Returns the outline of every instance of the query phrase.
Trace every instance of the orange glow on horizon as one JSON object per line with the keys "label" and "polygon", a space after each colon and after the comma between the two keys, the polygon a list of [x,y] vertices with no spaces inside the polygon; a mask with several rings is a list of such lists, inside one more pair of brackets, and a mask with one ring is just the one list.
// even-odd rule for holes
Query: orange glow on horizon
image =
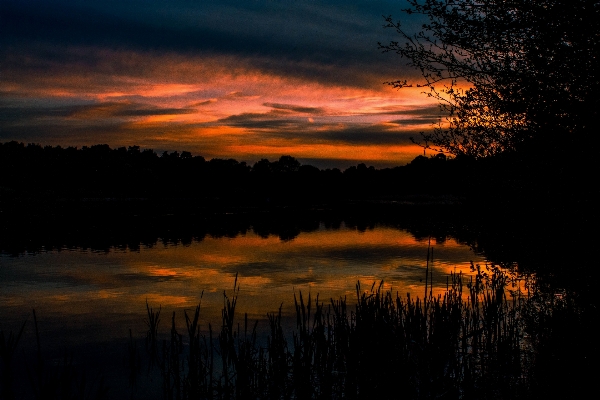
{"label": "orange glow on horizon", "polygon": [[231,153],[238,154],[247,157],[255,158],[258,156],[267,155],[271,158],[277,158],[281,155],[287,155],[292,154],[296,157],[301,158],[324,158],[342,160],[353,160],[358,163],[363,162],[383,161],[390,162],[396,162],[400,165],[410,161],[417,155],[422,153],[423,149],[417,145],[397,146],[378,146],[374,145],[366,146],[362,146],[339,144],[340,145],[317,144],[312,145],[304,144],[293,146],[282,144],[264,145],[235,145],[226,147]]}
{"label": "orange glow on horizon", "polygon": [[[296,76],[262,71],[253,66],[249,60],[223,56],[193,57],[171,54],[157,57],[151,53],[136,53],[113,51],[104,60],[114,60],[91,71],[75,65],[56,71],[34,75],[19,75],[19,71],[10,71],[0,84],[0,90],[11,96],[22,99],[43,99],[77,104],[65,115],[53,113],[40,119],[23,121],[21,125],[35,127],[38,123],[42,132],[50,124],[60,135],[53,139],[51,135],[45,135],[43,145],[80,146],[107,143],[113,148],[134,145],[162,150],[192,151],[207,158],[229,158],[252,162],[262,158],[277,158],[283,154],[295,157],[377,163],[406,163],[423,151],[409,142],[369,143],[369,132],[357,133],[362,136],[360,144],[328,139],[327,132],[349,129],[365,129],[389,133],[414,132],[430,129],[429,117],[423,119],[423,125],[413,121],[404,126],[402,121],[414,119],[421,109],[431,108],[433,101],[422,93],[424,88],[405,88],[399,91],[380,83],[379,79],[365,79],[375,82],[368,88],[313,81]],[[82,56],[90,49],[69,48],[73,56]],[[87,133],[91,127],[95,135],[92,143]],[[64,131],[73,133],[71,139],[65,139]]]}

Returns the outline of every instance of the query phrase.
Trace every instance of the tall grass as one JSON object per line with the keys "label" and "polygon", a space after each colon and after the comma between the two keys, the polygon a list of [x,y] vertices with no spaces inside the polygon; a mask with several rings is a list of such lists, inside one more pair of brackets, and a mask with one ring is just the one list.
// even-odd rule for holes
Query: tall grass
{"label": "tall grass", "polygon": [[[383,398],[432,399],[498,399],[541,398],[558,393],[568,395],[578,392],[562,380],[556,367],[564,366],[571,381],[581,383],[581,376],[593,376],[588,370],[593,362],[581,363],[580,352],[591,346],[585,341],[572,342],[568,339],[589,337],[581,334],[583,315],[567,293],[542,290],[535,281],[516,282],[517,276],[497,267],[472,265],[474,275],[452,274],[447,278],[446,290],[440,295],[433,295],[431,271],[427,267],[424,297],[402,296],[384,288],[383,281],[364,288],[358,281],[355,301],[339,298],[325,302],[299,292],[294,294],[295,329],[286,330],[281,309],[267,315],[268,331],[265,338],[259,338],[257,323],[235,313],[240,289],[236,275],[232,292],[224,292],[221,324],[215,330],[210,322],[202,329],[201,301],[192,312],[184,311],[185,327],[177,327],[175,313],[171,314],[169,335],[160,336],[161,310],[146,304],[146,358],[140,354],[132,334],[124,357],[131,387],[131,398],[136,398],[136,386],[148,381],[137,379],[142,372],[142,359],[147,363],[146,374],[159,377],[161,390],[153,393],[158,398],[177,400],[198,399],[343,399]],[[35,360],[27,369],[34,398],[107,398],[106,388],[101,381],[90,383],[66,355],[61,365],[50,367],[43,357],[35,312],[33,316],[37,347]],[[12,382],[14,355],[24,329],[25,324],[16,334],[0,331],[0,356],[2,364],[1,395],[8,399],[17,398]]]}
{"label": "tall grass", "polygon": [[[286,333],[282,323],[282,311],[268,315],[269,332],[265,345],[257,345],[257,323],[249,323],[247,314],[237,323],[235,313],[239,292],[236,275],[232,294],[225,293],[220,331],[214,335],[211,324],[203,334],[199,329],[200,304],[192,315],[185,314],[188,345],[184,347],[172,317],[170,344],[165,341],[159,356],[165,399],[239,399],[243,398],[286,399],[304,398],[325,399],[355,399],[394,395],[409,399],[449,398],[453,399],[530,398],[534,386],[530,378],[534,367],[536,346],[531,336],[532,296],[519,290],[512,280],[516,277],[496,267],[472,266],[475,274],[467,282],[461,273],[450,275],[445,294],[436,296],[431,289],[431,276],[427,278],[425,298],[402,296],[384,290],[383,281],[364,290],[359,281],[356,286],[356,303],[352,305],[345,298],[324,302],[301,293],[294,294],[296,329]],[[155,320],[148,306],[148,321]]]}

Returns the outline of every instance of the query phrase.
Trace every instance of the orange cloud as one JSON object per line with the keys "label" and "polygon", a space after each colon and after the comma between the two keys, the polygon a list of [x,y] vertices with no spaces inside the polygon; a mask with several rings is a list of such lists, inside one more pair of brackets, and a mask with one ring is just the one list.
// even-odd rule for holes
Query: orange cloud
{"label": "orange cloud", "polygon": [[[52,141],[40,143],[82,146],[106,142],[113,147],[132,145],[169,150],[187,150],[209,158],[234,158],[251,162],[263,158],[277,158],[284,154],[305,158],[405,164],[423,151],[406,140],[396,143],[380,143],[372,140],[369,134],[356,132],[354,138],[360,137],[360,144],[337,140],[333,142],[320,133],[343,130],[350,126],[379,129],[383,132],[413,132],[430,129],[428,118],[404,124],[421,110],[431,109],[432,101],[421,94],[422,89],[406,88],[398,91],[382,84],[362,88],[311,81],[299,77],[258,70],[243,59],[227,56],[210,56],[194,57],[172,54],[157,56],[151,53],[98,50],[103,53],[93,71],[77,63],[33,75],[12,70],[7,73],[0,85],[5,96],[56,101],[85,105],[59,115],[48,108],[48,114],[15,122],[14,126],[27,126],[31,129],[56,129],[59,140],[48,134],[40,137]],[[73,56],[92,57],[91,49],[68,48]],[[7,126],[4,132],[11,132],[11,127]]]}

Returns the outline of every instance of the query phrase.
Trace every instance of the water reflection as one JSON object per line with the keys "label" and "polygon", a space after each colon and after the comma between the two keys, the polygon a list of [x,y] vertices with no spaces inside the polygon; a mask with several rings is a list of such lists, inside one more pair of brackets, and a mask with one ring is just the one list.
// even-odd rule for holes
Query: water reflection
{"label": "water reflection", "polygon": [[[24,360],[33,360],[36,351],[31,309],[36,310],[43,352],[48,357],[63,357],[64,350],[75,356],[85,370],[97,371],[96,376],[104,376],[116,393],[129,393],[127,375],[123,373],[123,358],[129,342],[130,329],[135,342],[141,351],[146,335],[146,301],[155,310],[162,308],[158,340],[169,339],[171,317],[174,313],[178,332],[185,331],[184,310],[192,311],[201,301],[200,324],[202,334],[208,334],[208,324],[212,323],[213,332],[219,332],[224,290],[231,294],[237,273],[240,290],[236,310],[238,323],[246,312],[252,320],[258,320],[259,341],[266,341],[268,326],[266,315],[281,308],[283,315],[282,325],[289,335],[295,328],[294,295],[301,291],[306,301],[308,293],[326,303],[332,298],[347,297],[352,308],[356,293],[356,283],[360,280],[363,289],[369,289],[372,283],[384,280],[384,289],[423,297],[425,285],[425,271],[428,247],[433,247],[433,262],[429,264],[433,277],[434,293],[444,292],[447,274],[454,271],[470,272],[471,262],[484,263],[484,258],[452,238],[441,236],[437,239],[414,235],[408,231],[384,225],[362,225],[341,223],[335,226],[324,224],[301,231],[293,238],[282,237],[281,232],[269,233],[249,228],[230,235],[204,235],[191,240],[154,240],[145,245],[131,240],[132,246],[112,246],[101,251],[78,247],[24,253],[16,257],[0,253],[0,330],[16,332],[25,319],[29,320],[20,349]],[[157,379],[151,373],[139,387],[148,391],[140,394],[140,398],[152,398],[161,389],[156,386]]]}
{"label": "water reflection", "polygon": [[[423,291],[428,240],[418,240],[409,232],[385,226],[375,226],[364,230],[342,224],[336,229],[321,224],[318,229],[301,233],[291,240],[282,240],[279,235],[258,233],[251,229],[236,235],[216,237],[207,236],[200,240],[177,245],[168,242],[138,247],[134,250],[113,248],[103,252],[82,249],[40,252],[19,257],[0,256],[0,311],[2,320],[15,326],[26,318],[34,308],[49,330],[70,330],[74,341],[104,340],[126,337],[129,327],[142,336],[145,328],[143,322],[146,301],[157,308],[160,304],[167,313],[193,308],[202,299],[202,316],[205,321],[219,321],[224,290],[231,290],[235,274],[239,274],[241,290],[238,310],[260,320],[283,304],[284,313],[292,313],[294,292],[320,294],[321,299],[344,297],[355,298],[357,280],[367,288],[375,281],[384,280],[386,289],[421,296]],[[453,271],[469,271],[470,262],[483,263],[484,259],[453,239],[439,240],[431,239],[431,245],[434,249],[433,272],[434,290],[442,291],[446,284],[446,276]]]}

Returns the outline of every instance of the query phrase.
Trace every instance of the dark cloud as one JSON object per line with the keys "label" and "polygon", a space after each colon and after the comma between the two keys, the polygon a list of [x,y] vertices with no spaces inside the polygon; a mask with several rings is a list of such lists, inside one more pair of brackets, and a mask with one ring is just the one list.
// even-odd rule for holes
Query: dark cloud
{"label": "dark cloud", "polygon": [[[342,124],[327,122],[324,116],[325,122],[309,122],[306,117],[273,118],[272,113],[243,113],[226,117],[213,122],[194,125],[199,127],[206,126],[218,126],[222,125],[240,127],[257,131],[257,138],[295,139],[307,143],[343,143],[353,145],[394,145],[410,143],[410,138],[418,131],[414,129],[406,129],[406,125],[417,124],[412,119],[401,120],[397,123],[404,127],[400,130],[398,126],[387,124],[346,123]],[[430,121],[426,119],[418,120],[420,125]]]}
{"label": "dark cloud", "polygon": [[435,105],[426,107],[420,106],[405,106],[388,106],[376,107],[374,112],[378,114],[385,115],[417,115],[422,116],[437,117],[441,115],[441,111],[439,106]]}
{"label": "dark cloud", "polygon": [[260,129],[276,129],[297,126],[299,122],[297,118],[291,118],[287,119],[279,118],[272,118],[271,114],[257,113],[243,113],[241,114],[229,116],[208,124],[203,124],[203,126],[217,126],[221,125]]}
{"label": "dark cloud", "polygon": [[92,69],[103,63],[91,56],[74,60],[53,51],[57,46],[66,47],[122,49],[139,52],[172,52],[191,55],[208,54],[232,55],[268,72],[326,83],[353,86],[373,85],[396,77],[398,65],[396,58],[378,51],[376,42],[394,38],[390,31],[382,28],[383,20],[382,15],[397,11],[399,6],[393,2],[356,1],[352,2],[278,1],[167,1],[111,1],[95,2],[71,0],[37,1],[3,0],[1,7],[2,34],[0,39],[5,55],[16,52],[28,55],[26,59],[41,58],[57,67],[74,62],[86,64]]}
{"label": "dark cloud", "polygon": [[325,109],[320,107],[310,107],[298,106],[289,104],[271,103],[263,103],[264,106],[269,107],[280,110],[287,110],[296,112],[301,113],[316,114],[320,115],[325,113]]}
{"label": "dark cloud", "polygon": [[142,116],[165,115],[171,115],[190,114],[198,112],[194,109],[186,108],[149,108],[145,109],[142,108],[138,109],[134,109],[120,110],[112,115],[119,116]]}
{"label": "dark cloud", "polygon": [[[380,112],[376,110],[373,114],[365,114],[365,116],[374,115],[406,115],[411,117],[392,120],[387,124],[344,123],[342,127],[337,123],[327,122],[326,109],[318,107],[306,107],[287,104],[268,103],[262,105],[275,109],[267,113],[245,113],[229,116],[210,123],[211,126],[223,124],[221,125],[260,129],[272,129],[289,128],[285,131],[271,132],[273,136],[289,137],[289,130],[297,129],[299,135],[313,135],[315,127],[319,128],[318,135],[327,141],[338,141],[347,143],[362,144],[368,143],[373,144],[397,143],[398,138],[404,141],[414,134],[414,130],[405,128],[412,125],[433,124],[439,120],[439,112],[437,107],[430,107],[422,109],[414,108],[389,110]],[[323,122],[309,122],[305,116],[293,116],[284,113],[282,118],[274,118],[277,110],[281,110],[323,116]],[[397,124],[404,128],[401,132],[392,124]]]}
{"label": "dark cloud", "polygon": [[0,106],[0,121],[5,124],[34,123],[40,123],[39,119],[63,119],[67,117],[73,117],[84,113],[88,118],[133,117],[159,115],[169,115],[188,114],[198,112],[194,109],[190,108],[160,108],[143,104],[114,102],[107,102],[105,103],[65,105],[59,106],[29,106],[25,105],[15,106]]}
{"label": "dark cloud", "polygon": [[207,105],[214,104],[217,100],[212,99],[204,101],[195,103],[190,106],[195,107],[199,107]]}
{"label": "dark cloud", "polygon": [[0,121],[4,124],[11,124],[31,121],[35,119],[48,117],[53,118],[64,117],[68,117],[81,108],[81,106],[61,106],[37,108],[22,106],[0,106]]}
{"label": "dark cloud", "polygon": [[319,131],[319,138],[325,141],[336,142],[359,145],[397,145],[410,143],[410,137],[414,135],[414,132],[404,130],[400,131],[389,126],[381,124],[375,125],[369,125],[349,124],[341,128],[332,127],[331,129]]}
{"label": "dark cloud", "polygon": [[438,119],[424,116],[426,117],[414,118],[410,118],[394,120],[393,120],[389,122],[394,123],[403,126],[417,125],[432,124],[437,123]]}
{"label": "dark cloud", "polygon": [[437,105],[426,107],[418,106],[420,107],[412,106],[409,107],[405,106],[388,106],[376,107],[372,114],[378,115],[408,116],[408,118],[400,118],[387,121],[387,122],[404,126],[430,124],[434,124],[444,118],[445,116]]}
{"label": "dark cloud", "polygon": [[251,97],[251,95],[245,94],[244,93],[239,91],[235,91],[235,92],[228,93],[227,95],[223,96],[223,98],[228,99],[238,99],[242,98]]}

